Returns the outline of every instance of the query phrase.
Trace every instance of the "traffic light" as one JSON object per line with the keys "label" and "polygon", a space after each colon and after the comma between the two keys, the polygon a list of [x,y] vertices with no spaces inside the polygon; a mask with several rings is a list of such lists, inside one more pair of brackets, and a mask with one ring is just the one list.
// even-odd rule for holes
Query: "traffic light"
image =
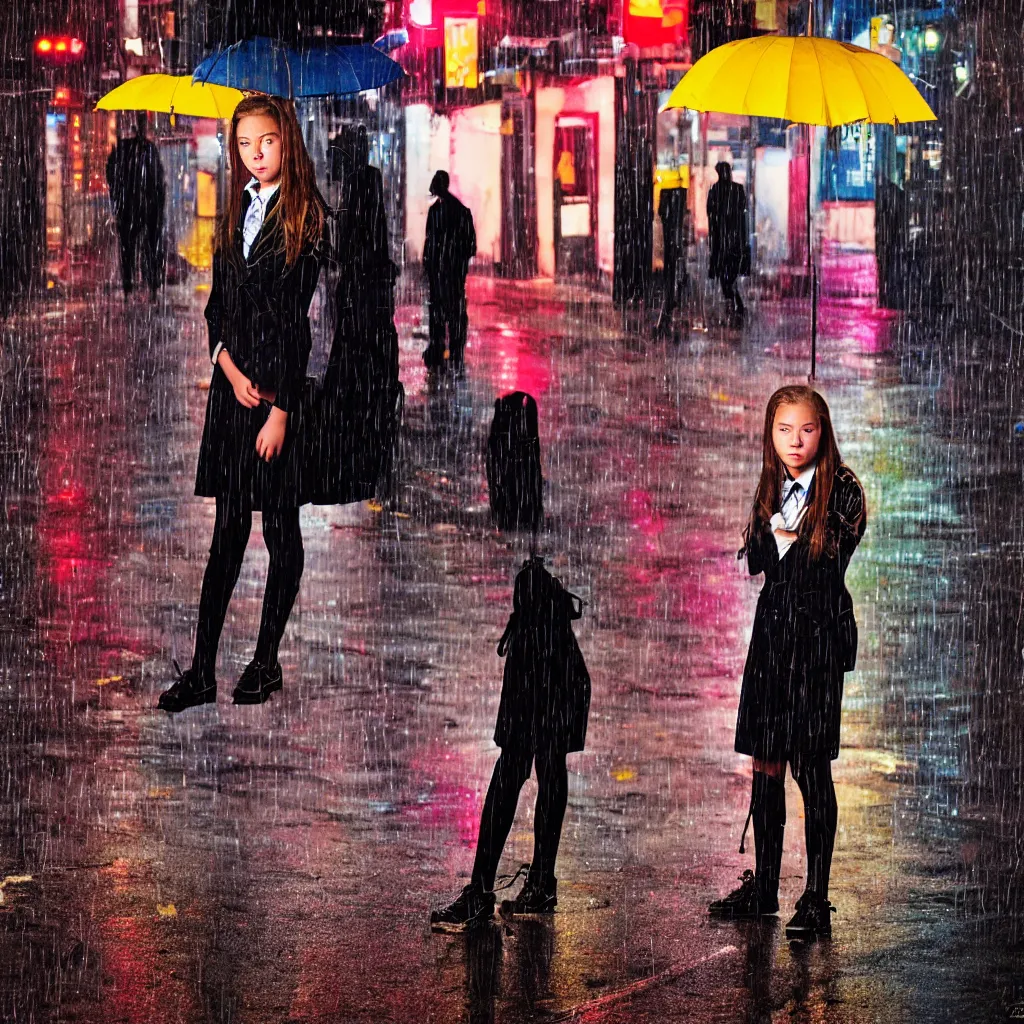
{"label": "traffic light", "polygon": [[34,51],[37,57],[50,64],[64,64],[83,60],[85,47],[84,41],[76,37],[43,35],[35,40]]}

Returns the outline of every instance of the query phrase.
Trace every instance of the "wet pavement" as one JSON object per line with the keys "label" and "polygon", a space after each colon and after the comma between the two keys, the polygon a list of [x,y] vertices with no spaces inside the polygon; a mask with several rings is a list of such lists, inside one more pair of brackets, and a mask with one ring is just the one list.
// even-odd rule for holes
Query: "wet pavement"
{"label": "wet pavement", "polygon": [[[899,321],[859,299],[823,308],[819,373],[845,457],[864,480],[872,519],[849,576],[862,631],[858,670],[846,679],[842,753],[835,765],[840,817],[833,874],[834,940],[808,948],[787,944],[782,926],[803,886],[802,807],[790,781],[781,921],[749,926],[709,922],[703,908],[754,861],[736,852],[749,796],[749,762],[731,751],[739,681],[757,590],[735,558],[756,475],[764,401],[775,387],[807,374],[806,311],[798,304],[756,303],[746,330],[725,330],[710,301],[701,327],[664,342],[584,288],[472,280],[466,379],[436,382],[423,372],[420,304],[398,310],[406,407],[398,504],[305,509],[306,576],[282,651],[286,689],[261,709],[226,703],[255,638],[267,558],[257,529],[229,616],[219,664],[221,703],[172,718],[153,709],[175,658],[186,663],[214,510],[191,492],[208,375],[201,286],[172,287],[158,306],[73,298],[35,306],[2,327],[0,570],[0,1021],[159,1022],[998,1021],[1024,1005],[1024,715],[1021,710],[1024,586],[1022,343]],[[427,915],[466,883],[484,792],[497,751],[491,740],[503,665],[495,653],[528,537],[499,535],[489,524],[483,454],[494,398],[518,387],[539,399],[547,521],[537,546],[587,606],[576,630],[595,685],[587,750],[571,756],[569,804],[559,861],[559,911],[550,919],[493,924],[462,936],[431,935]],[[531,856],[532,782],[526,788],[501,871],[512,871]]]}

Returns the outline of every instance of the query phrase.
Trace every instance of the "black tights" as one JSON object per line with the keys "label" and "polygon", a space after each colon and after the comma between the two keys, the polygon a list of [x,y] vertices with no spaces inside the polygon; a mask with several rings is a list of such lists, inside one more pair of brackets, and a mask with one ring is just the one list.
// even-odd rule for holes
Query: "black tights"
{"label": "black tights", "polygon": [[[193,666],[210,679],[214,678],[218,644],[232,593],[239,576],[252,525],[252,511],[242,503],[218,497],[213,538],[201,593]],[[279,644],[298,591],[304,566],[304,554],[297,507],[262,512],[263,534],[270,558],[255,660],[267,666],[276,664]]]}
{"label": "black tights", "polygon": [[[493,771],[482,815],[472,880],[486,891],[493,890],[498,864],[515,816],[521,788],[529,777],[534,756],[531,751],[502,750]],[[534,826],[534,853],[529,876],[540,884],[554,881],[554,869],[567,802],[568,784],[565,753],[537,753],[536,758],[538,789]]]}
{"label": "black tights", "polygon": [[[837,824],[837,802],[831,772],[831,761],[827,755],[794,759],[791,763],[792,774],[803,796],[805,816],[805,839],[807,855],[807,888],[823,898],[828,896],[830,870]],[[777,777],[756,770],[753,774],[751,810],[755,839],[756,876],[763,892],[772,896],[777,895],[779,882],[786,817],[784,775]]]}

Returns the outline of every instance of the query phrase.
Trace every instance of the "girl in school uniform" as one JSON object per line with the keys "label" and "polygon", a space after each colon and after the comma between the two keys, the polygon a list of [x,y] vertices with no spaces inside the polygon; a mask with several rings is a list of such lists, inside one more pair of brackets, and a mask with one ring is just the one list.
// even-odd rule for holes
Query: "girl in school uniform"
{"label": "girl in school uniform", "polygon": [[845,571],[867,525],[864,492],[855,474],[841,460],[825,399],[808,386],[785,386],[769,399],[764,423],[762,468],[743,548],[751,576],[765,573],[744,672],[735,738],[735,751],[753,757],[753,779],[749,821],[754,819],[755,871],[744,871],[740,887],[708,907],[712,916],[751,918],[776,913],[786,815],[785,774],[788,765],[803,797],[808,868],[806,888],[787,927],[787,937],[808,940],[831,933],[832,907],[828,899],[830,868],[837,822],[837,805],[830,764],[838,756],[843,675],[855,667],[857,636],[851,598],[845,586]]}
{"label": "girl in school uniform", "polygon": [[295,435],[311,342],[308,311],[320,272],[325,208],[316,186],[313,166],[304,146],[292,103],[272,95],[245,98],[234,111],[230,134],[231,192],[217,238],[210,298],[205,311],[213,370],[194,493],[217,499],[214,533],[202,588],[193,663],[159,699],[159,707],[172,713],[216,700],[216,651],[231,595],[239,575],[251,528],[253,510],[261,511],[263,534],[271,558],[255,655],[234,688],[235,704],[261,704],[283,685],[277,650],[300,584],[305,559],[299,523]]}

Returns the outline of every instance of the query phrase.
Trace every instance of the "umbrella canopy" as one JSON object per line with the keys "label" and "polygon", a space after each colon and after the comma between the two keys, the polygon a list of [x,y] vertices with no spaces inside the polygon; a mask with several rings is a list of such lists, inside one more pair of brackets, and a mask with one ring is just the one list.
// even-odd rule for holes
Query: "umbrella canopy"
{"label": "umbrella canopy", "polygon": [[401,65],[371,45],[337,46],[326,44],[296,50],[270,38],[257,37],[239,42],[218,51],[203,60],[193,73],[193,81],[213,83],[293,98],[350,94],[381,87],[404,76]]}
{"label": "umbrella canopy", "polygon": [[218,85],[194,84],[190,75],[180,77],[161,74],[148,74],[131,79],[118,86],[99,100],[95,109],[106,110],[140,110],[219,119],[230,118],[244,94],[239,90]]}
{"label": "umbrella canopy", "polygon": [[812,36],[796,37],[770,35],[734,41],[716,48],[697,61],[675,88],[665,107],[687,107],[693,110],[787,119],[794,122],[831,127],[849,123],[863,122],[895,124],[937,119],[907,75],[885,56],[851,44]]}
{"label": "umbrella canopy", "polygon": [[938,119],[912,83],[900,69],[886,57],[855,45],[808,35],[800,37],[768,35],[734,41],[715,48],[699,60],[673,90],[665,108],[687,107],[693,110],[784,119],[807,125],[807,254],[812,299],[810,380],[815,378],[817,355],[817,266],[813,257],[811,205],[811,126],[835,127],[843,124],[864,122],[896,124]]}

